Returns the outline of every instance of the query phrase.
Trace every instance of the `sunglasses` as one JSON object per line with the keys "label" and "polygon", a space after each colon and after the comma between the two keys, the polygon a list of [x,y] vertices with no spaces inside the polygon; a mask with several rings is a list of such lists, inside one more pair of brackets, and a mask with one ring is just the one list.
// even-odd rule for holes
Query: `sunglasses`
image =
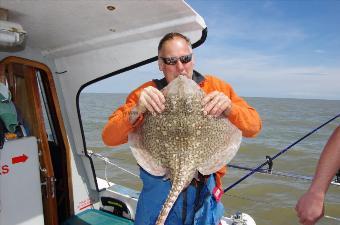
{"label": "sunglasses", "polygon": [[178,57],[167,57],[169,58],[162,57],[158,57],[161,58],[166,65],[176,65],[179,59],[182,64],[184,64],[189,63],[192,59],[192,54],[188,54],[190,55],[186,55]]}

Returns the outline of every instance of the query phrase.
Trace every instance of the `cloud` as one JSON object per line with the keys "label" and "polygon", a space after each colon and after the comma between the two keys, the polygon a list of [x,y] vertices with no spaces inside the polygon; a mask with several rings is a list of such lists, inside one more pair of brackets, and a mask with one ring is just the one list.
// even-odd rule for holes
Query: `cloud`
{"label": "cloud", "polygon": [[316,53],[322,54],[326,53],[326,51],[321,49],[317,49],[313,51]]}
{"label": "cloud", "polygon": [[296,75],[301,76],[299,75],[304,76],[328,76],[328,74],[320,73],[319,73],[316,71],[306,71],[302,72],[296,72],[292,74],[287,74],[290,75]]}
{"label": "cloud", "polygon": [[[304,41],[309,36],[304,32],[303,28],[290,22],[277,18],[274,15],[269,21],[267,17],[256,16],[245,10],[240,12],[232,11],[226,12],[226,7],[216,7],[216,13],[207,16],[206,21],[208,25],[208,29],[210,30],[209,35],[212,39],[228,41],[234,39],[259,43],[264,43],[268,44],[275,43],[276,47],[286,46],[293,42]],[[271,9],[273,14],[279,14],[278,10],[275,11]]]}
{"label": "cloud", "polygon": [[[216,7],[217,11],[214,15],[210,14],[205,17],[209,30],[207,42],[202,47],[195,50],[197,54],[196,66],[201,72],[215,74],[233,85],[240,95],[249,96],[280,97],[333,99],[340,99],[340,88],[337,87],[340,82],[340,66],[324,59],[325,55],[331,53],[321,49],[310,49],[312,33],[308,33],[303,24],[289,18],[287,13],[270,1],[267,1],[261,5],[262,9],[253,10],[248,9],[234,10],[232,6],[228,11],[225,7]],[[323,58],[320,58],[321,53]]]}
{"label": "cloud", "polygon": [[215,57],[203,55],[200,55],[204,58],[198,58],[196,67],[203,73],[207,73],[214,74],[231,84],[235,89],[239,95],[253,97],[284,97],[303,98],[326,99],[340,99],[340,88],[337,87],[340,82],[340,66],[308,66],[300,64],[294,65],[287,63],[284,55],[276,55],[264,54],[248,50],[246,51],[239,51],[236,53],[233,51]]}

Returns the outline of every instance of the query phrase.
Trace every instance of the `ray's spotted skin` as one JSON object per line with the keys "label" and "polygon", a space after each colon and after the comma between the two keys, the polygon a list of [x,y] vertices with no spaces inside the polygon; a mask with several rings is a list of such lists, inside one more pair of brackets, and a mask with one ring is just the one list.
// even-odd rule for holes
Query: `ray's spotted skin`
{"label": "ray's spotted skin", "polygon": [[170,179],[172,186],[168,196],[156,221],[156,225],[163,225],[172,207],[182,190],[187,187],[199,172],[204,175],[212,174],[217,171],[232,159],[235,155],[240,145],[242,136],[241,131],[237,128],[227,119],[223,117],[216,118],[212,116],[205,116],[202,109],[201,101],[205,94],[194,81],[183,76],[179,76],[168,85],[165,89],[166,96],[165,109],[161,114],[153,115],[150,113],[145,113],[143,125],[133,133],[129,134],[129,141],[132,152],[138,163],[141,167],[151,174],[157,176],[164,176]]}

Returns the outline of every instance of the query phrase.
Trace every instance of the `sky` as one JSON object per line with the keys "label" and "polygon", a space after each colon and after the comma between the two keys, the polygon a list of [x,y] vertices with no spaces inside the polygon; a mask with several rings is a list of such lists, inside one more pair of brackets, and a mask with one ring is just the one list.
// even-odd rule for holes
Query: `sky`
{"label": "sky", "polygon": [[[231,84],[239,96],[248,97],[268,97],[340,100],[340,0],[292,0],[278,1],[253,0],[249,1],[213,0],[188,0],[187,3],[202,16],[208,28],[208,35],[204,44],[194,50],[195,60],[195,69],[204,74],[213,74]],[[142,81],[137,79],[121,80],[114,78],[116,83],[122,84],[114,92],[127,93],[140,85]],[[109,79],[86,88],[85,92],[113,92]],[[151,68],[157,69],[157,65],[153,63],[141,69],[137,72],[149,73],[145,80],[162,77],[163,75],[155,76],[156,71],[150,75]]]}

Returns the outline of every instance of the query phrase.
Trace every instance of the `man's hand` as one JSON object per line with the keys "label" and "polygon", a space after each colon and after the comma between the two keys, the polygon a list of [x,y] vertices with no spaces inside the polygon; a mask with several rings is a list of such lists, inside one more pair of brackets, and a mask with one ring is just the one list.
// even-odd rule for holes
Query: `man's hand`
{"label": "man's hand", "polygon": [[153,114],[157,113],[161,113],[165,108],[165,98],[162,92],[161,92],[157,89],[151,86],[144,88],[141,92],[136,108],[139,113],[143,113],[147,111],[147,110],[151,112]]}
{"label": "man's hand", "polygon": [[307,225],[314,225],[319,219],[323,217],[324,213],[324,195],[325,194],[308,191],[300,198],[295,208],[296,211],[299,218],[299,220],[300,224]]}
{"label": "man's hand", "polygon": [[214,91],[205,96],[202,100],[202,104],[204,108],[204,114],[207,115],[211,115],[217,117],[221,115],[222,113],[226,116],[228,116],[231,110],[232,106],[230,98],[223,93],[218,91]]}

